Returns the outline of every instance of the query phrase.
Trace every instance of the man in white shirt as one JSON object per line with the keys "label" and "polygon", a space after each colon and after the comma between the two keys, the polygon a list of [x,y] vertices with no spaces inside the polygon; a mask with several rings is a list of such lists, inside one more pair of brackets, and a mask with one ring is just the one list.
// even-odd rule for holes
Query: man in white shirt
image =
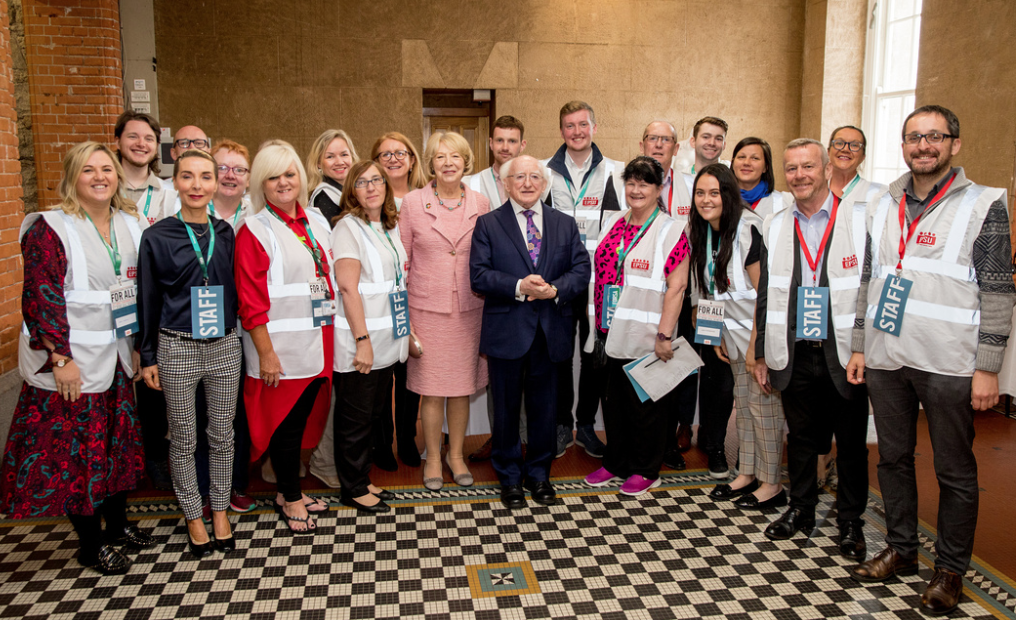
{"label": "man in white shirt", "polygon": [[508,199],[504,185],[500,177],[500,170],[504,163],[519,156],[524,151],[526,144],[524,137],[524,127],[521,121],[513,116],[505,115],[495,120],[489,140],[489,145],[494,157],[494,164],[490,167],[467,177],[464,180],[471,188],[488,198],[492,210],[502,206]]}
{"label": "man in white shirt", "polygon": [[123,193],[137,205],[139,212],[147,218],[150,224],[164,217],[166,210],[164,205],[167,200],[171,206],[176,197],[171,182],[167,189],[159,177],[159,137],[161,130],[158,122],[152,116],[132,110],[125,110],[117,120],[114,130],[118,158],[124,171],[125,181]]}

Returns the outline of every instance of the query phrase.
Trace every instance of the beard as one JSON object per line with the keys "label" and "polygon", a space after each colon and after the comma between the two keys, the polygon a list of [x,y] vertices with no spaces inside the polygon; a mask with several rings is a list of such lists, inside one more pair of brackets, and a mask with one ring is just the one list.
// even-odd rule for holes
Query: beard
{"label": "beard", "polygon": [[125,162],[139,168],[147,167],[157,158],[157,151],[152,153],[146,160],[141,161],[137,161],[132,153],[128,152],[117,151],[120,157],[121,163]]}
{"label": "beard", "polygon": [[[927,177],[936,178],[951,168],[951,155],[948,151],[941,156],[937,153],[925,152],[915,154],[907,164],[911,171],[913,177]],[[923,156],[930,156],[936,156],[934,163],[926,165],[915,165],[913,160]]]}

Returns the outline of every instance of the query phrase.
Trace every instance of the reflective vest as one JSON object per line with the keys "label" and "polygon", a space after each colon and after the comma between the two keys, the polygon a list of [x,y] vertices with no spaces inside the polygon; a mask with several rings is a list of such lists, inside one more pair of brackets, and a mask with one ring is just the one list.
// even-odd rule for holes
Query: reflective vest
{"label": "reflective vest", "polygon": [[[132,283],[136,280],[138,253],[142,230],[148,223],[117,210],[110,220],[116,234],[121,260],[122,279],[117,277],[102,238],[85,217],[72,216],[59,209],[29,214],[23,220],[19,236],[20,240],[39,218],[43,218],[59,237],[64,248],[68,264],[64,282],[64,298],[68,320],[71,355],[79,368],[83,393],[99,393],[107,391],[112,385],[118,358],[127,375],[134,376],[131,360],[134,336],[116,339],[112,313],[110,288],[119,283]],[[24,380],[34,387],[55,391],[56,385],[52,372],[35,374],[50,358],[50,351],[31,349],[27,324],[23,323],[19,344],[19,369]]]}
{"label": "reflective vest", "polygon": [[[316,277],[316,266],[305,244],[299,240],[289,227],[267,212],[266,206],[260,212],[245,219],[241,226],[247,226],[266,252],[270,261],[267,283],[270,305],[266,327],[286,379],[316,377],[325,367],[321,328],[313,325],[310,281]],[[330,231],[310,210],[305,208],[313,235],[326,253],[326,261],[331,265],[331,251],[328,242]],[[259,358],[252,339],[246,331],[241,331],[248,376],[257,378],[260,374]],[[328,270],[334,291],[333,268]]]}
{"label": "reflective vest", "polygon": [[[838,357],[842,366],[846,368],[851,352],[851,336],[855,315],[866,236],[866,204],[855,202],[849,198],[840,203],[835,223],[823,263],[830,292],[830,310]],[[789,294],[796,260],[801,260],[795,253],[795,232],[793,208],[785,208],[766,218],[763,224],[763,237],[768,253],[768,275],[765,356],[768,367],[778,370],[785,369],[789,362],[788,339],[788,313],[796,313],[797,309],[789,306]]]}
{"label": "reflective vest", "polygon": [[904,312],[900,336],[892,336],[874,328],[877,305],[887,278],[896,274],[901,232],[898,216],[899,199],[887,191],[880,194],[874,204],[869,225],[872,241],[872,268],[865,325],[865,364],[871,368],[893,370],[906,366],[934,373],[958,376],[972,376],[974,372],[980,321],[979,289],[973,262],[973,246],[992,203],[1006,199],[1005,190],[972,184],[950,192],[942,202],[924,216],[906,248],[901,275],[913,283]]}
{"label": "reflective vest", "polygon": [[[693,204],[692,195],[692,190],[694,182],[694,176],[673,169],[673,195],[670,206],[670,214],[677,224],[683,231],[687,224]],[[667,192],[669,198],[669,188],[663,191]],[[665,202],[668,198],[663,198]]]}
{"label": "reflective vest", "polygon": [[493,167],[491,167],[469,176],[463,180],[471,189],[485,196],[488,200],[492,211],[503,205],[507,200],[507,193],[504,201],[499,194],[495,178],[493,175]]}
{"label": "reflective vest", "polygon": [[[616,359],[634,359],[654,352],[667,286],[664,268],[670,252],[679,241],[683,231],[670,216],[660,213],[641,239],[625,258],[623,286],[607,337],[605,347],[607,355]],[[628,214],[626,210],[611,215],[603,227],[600,243],[618,220]],[[592,325],[585,349],[591,352],[597,326]],[[675,324],[674,335],[678,332]]]}
{"label": "reflective vest", "polygon": [[314,205],[317,196],[323,192],[327,194],[329,198],[335,205],[339,205],[341,200],[342,192],[338,189],[328,183],[322,181],[312,192],[308,201],[308,205]]}
{"label": "reflective vest", "polygon": [[[373,369],[383,369],[408,358],[408,336],[395,341],[393,334],[393,324],[389,294],[396,291],[396,279],[385,280],[384,264],[394,265],[390,249],[379,252],[376,245],[379,234],[387,246],[387,241],[382,233],[375,234],[358,216],[346,215],[336,223],[336,227],[333,231],[333,247],[335,231],[341,226],[346,227],[362,239],[364,250],[359,262],[370,264],[371,277],[367,279],[366,270],[361,268],[361,278],[358,287],[373,353]],[[340,295],[334,322],[335,354],[333,370],[337,372],[350,372],[354,370],[353,363],[356,351],[355,335],[345,317],[345,308]],[[402,290],[405,290],[405,266],[408,260],[401,238],[398,226],[388,232],[397,252],[399,264],[403,270]]]}
{"label": "reflective vest", "polygon": [[[760,218],[764,219],[771,214],[793,205],[793,196],[789,192],[785,193],[777,191],[773,191],[767,196],[761,199],[754,211]],[[748,206],[750,211],[750,204]]]}
{"label": "reflective vest", "polygon": [[747,209],[742,212],[738,225],[731,259],[727,266],[728,291],[709,296],[714,300],[724,302],[724,325],[723,336],[730,360],[741,360],[745,359],[753,325],[757,293],[744,266],[747,254],[752,244],[752,228],[762,230],[762,218]]}

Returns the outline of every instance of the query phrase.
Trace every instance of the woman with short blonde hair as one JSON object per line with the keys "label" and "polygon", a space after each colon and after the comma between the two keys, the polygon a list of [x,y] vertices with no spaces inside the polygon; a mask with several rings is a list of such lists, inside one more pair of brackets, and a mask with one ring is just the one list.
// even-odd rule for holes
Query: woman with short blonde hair
{"label": "woman with short blonde hair", "polygon": [[313,143],[307,157],[308,185],[312,190],[310,197],[310,204],[324,215],[330,225],[340,213],[339,205],[347,176],[351,166],[360,160],[351,140],[345,131],[340,129],[327,129]]}

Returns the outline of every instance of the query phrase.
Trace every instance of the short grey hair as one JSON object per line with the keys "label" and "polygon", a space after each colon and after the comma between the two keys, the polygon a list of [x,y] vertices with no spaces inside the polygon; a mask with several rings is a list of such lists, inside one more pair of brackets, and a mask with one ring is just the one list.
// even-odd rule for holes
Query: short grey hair
{"label": "short grey hair", "polygon": [[520,155],[505,162],[499,170],[499,176],[503,179],[511,175],[513,163],[519,160],[531,160],[537,164],[540,173],[543,177],[548,186],[551,182],[551,174],[549,169],[539,160],[529,155]]}
{"label": "short grey hair", "polygon": [[817,140],[810,138],[799,138],[791,141],[787,144],[784,150],[784,154],[793,149],[806,147],[809,145],[816,145],[821,153],[823,167],[824,166],[830,163],[829,155],[824,144]]}

